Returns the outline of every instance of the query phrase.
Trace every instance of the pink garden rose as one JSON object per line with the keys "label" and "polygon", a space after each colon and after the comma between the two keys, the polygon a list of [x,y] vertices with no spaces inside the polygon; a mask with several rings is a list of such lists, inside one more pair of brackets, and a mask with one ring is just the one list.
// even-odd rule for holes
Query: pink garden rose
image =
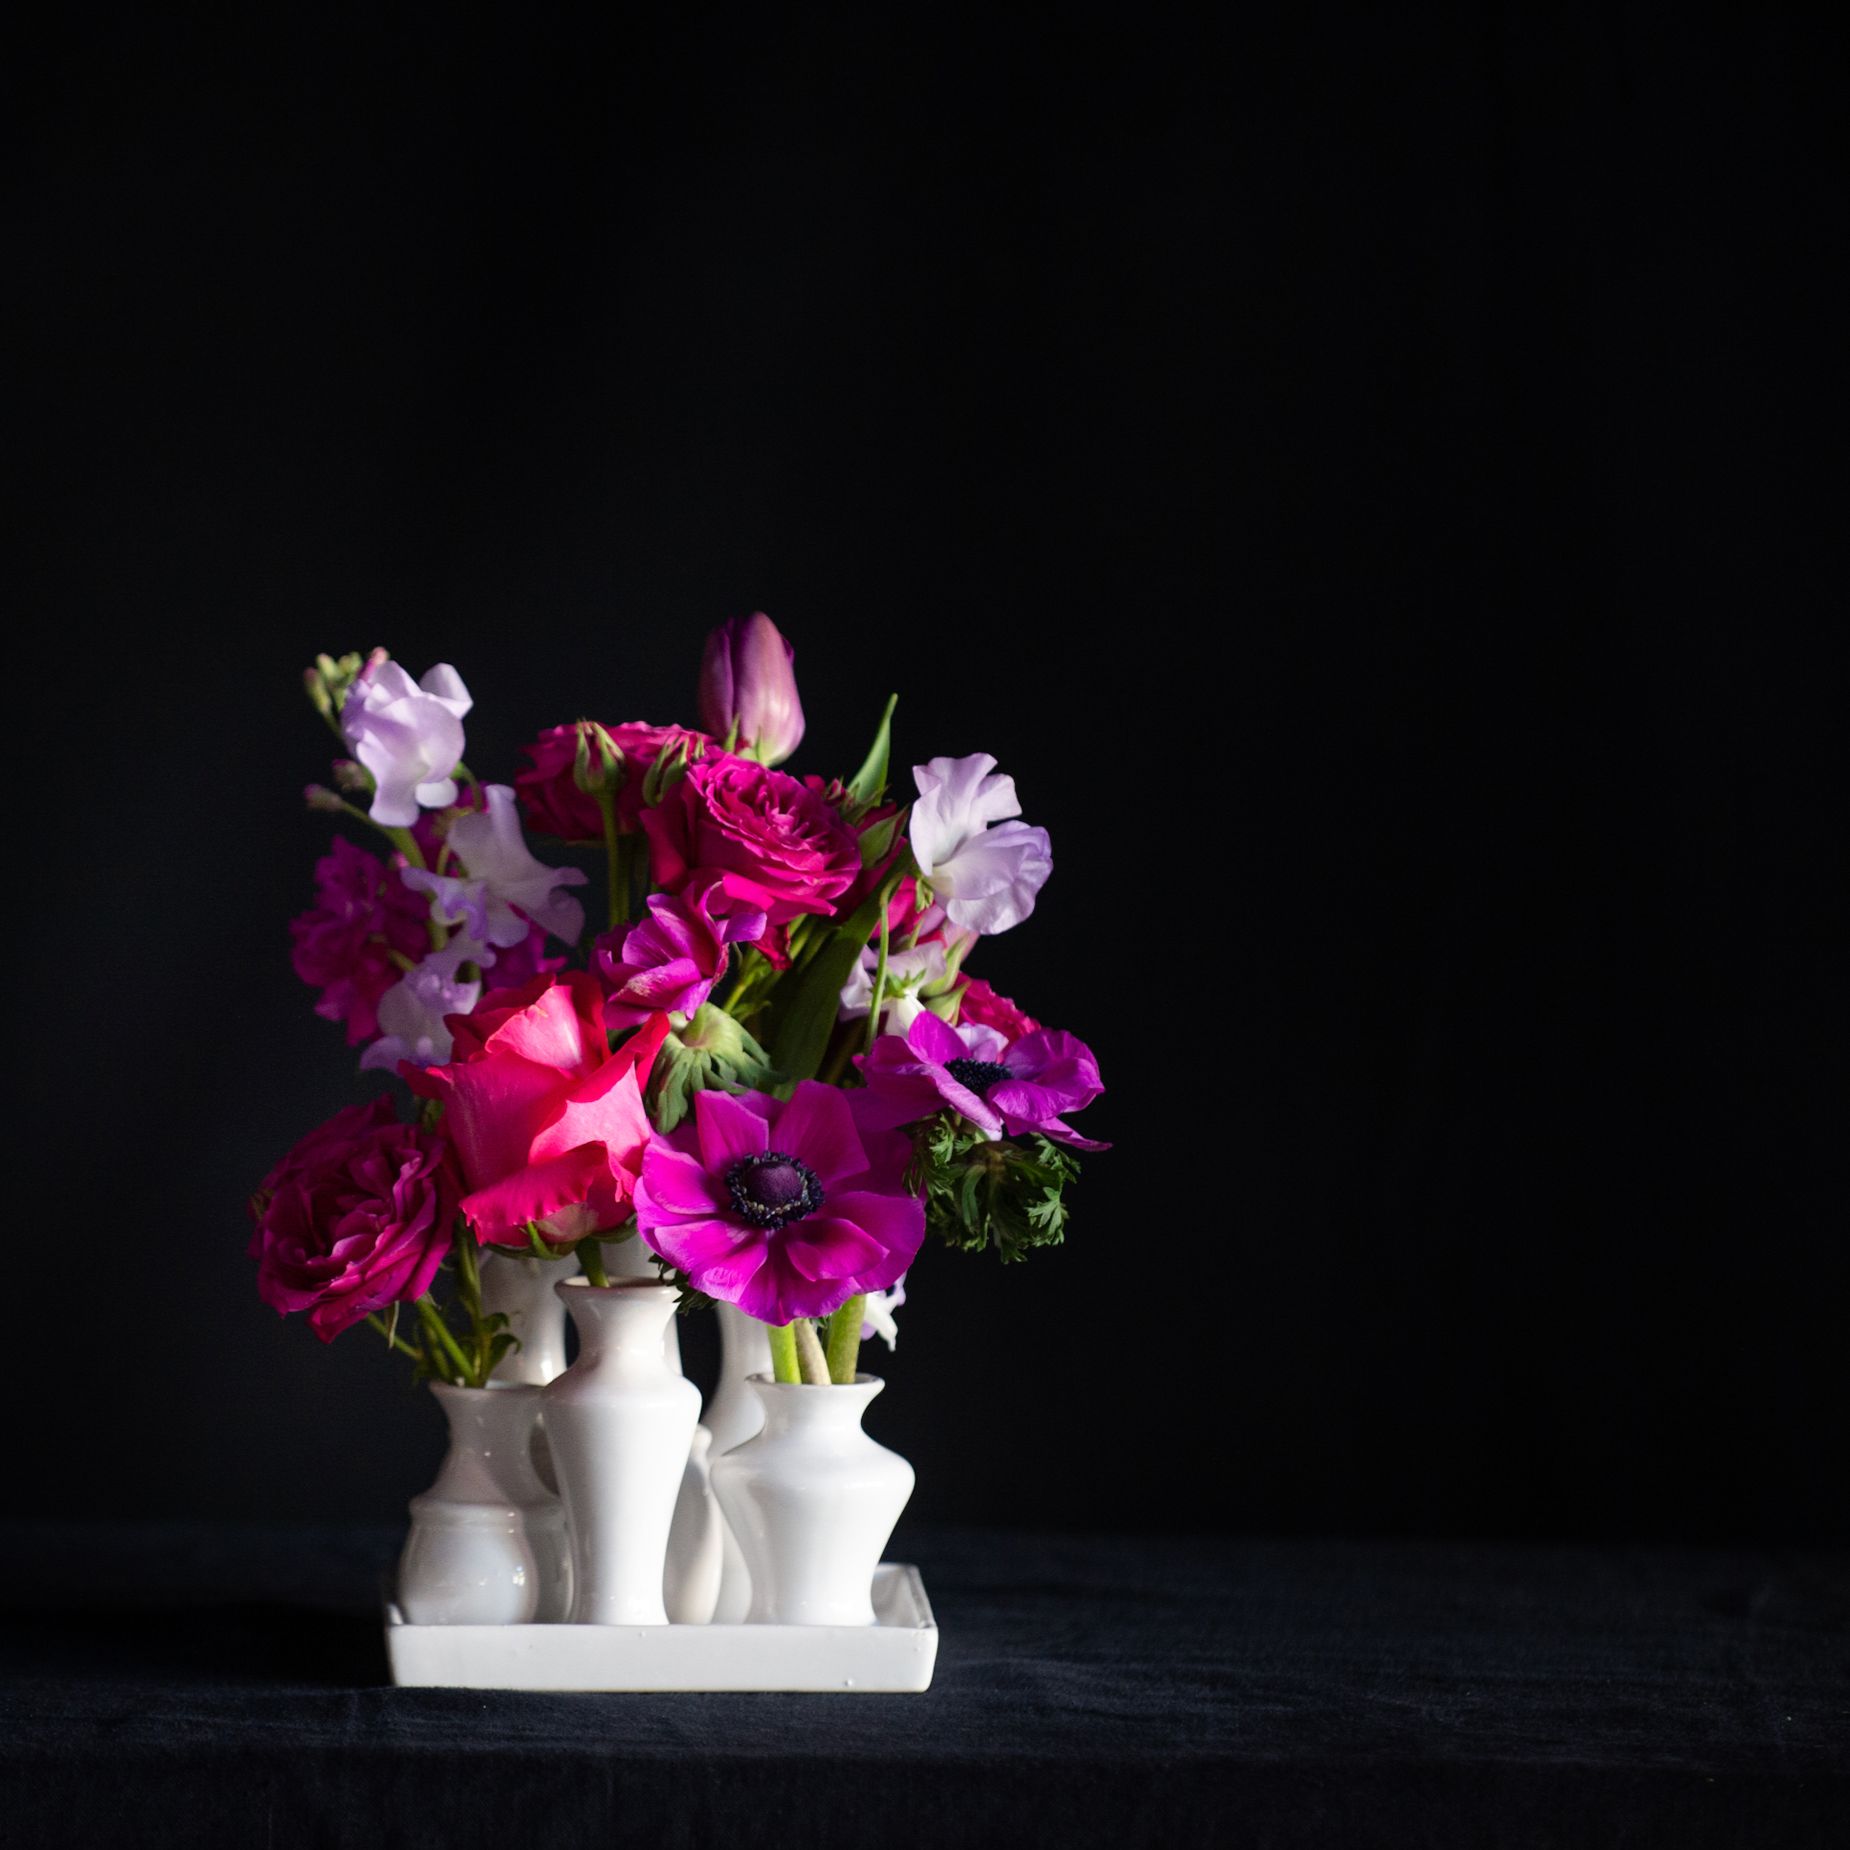
{"label": "pink garden rose", "polygon": [[[562,725],[543,732],[535,743],[522,749],[533,767],[517,774],[514,783],[525,807],[527,825],[536,832],[582,843],[603,843],[602,813],[595,798],[580,790],[574,780],[578,731],[576,725]],[[705,734],[677,726],[658,727],[636,722],[604,729],[624,753],[626,778],[615,799],[618,828],[625,833],[637,833],[641,825],[643,776],[664,747],[685,739],[690,763],[718,750]]]}
{"label": "pink garden rose", "polygon": [[727,970],[731,943],[759,941],[767,928],[763,909],[736,904],[728,916],[714,916],[731,902],[721,874],[708,879],[695,879],[680,896],[654,895],[648,900],[649,918],[600,936],[594,943],[592,967],[606,994],[604,1021],[612,1031],[641,1025],[653,1011],[672,1010],[691,1017]]}
{"label": "pink garden rose", "polygon": [[256,1228],[248,1253],[259,1262],[259,1295],[281,1314],[307,1310],[309,1325],[324,1343],[352,1324],[396,1301],[413,1301],[428,1291],[449,1246],[462,1188],[449,1144],[440,1134],[398,1123],[388,1098],[343,1110],[308,1136],[267,1176],[249,1205]]}
{"label": "pink garden rose", "polygon": [[911,1265],[925,1234],[924,1206],[904,1185],[911,1143],[896,1131],[859,1131],[847,1094],[833,1086],[803,1080],[787,1105],[759,1092],[737,1098],[713,1089],[696,1094],[694,1122],[651,1140],[634,1198],[641,1238],[649,1248],[688,1274],[695,1288],[779,1327],[800,1316],[824,1316],[854,1295],[893,1286]]}
{"label": "pink garden rose", "polygon": [[1021,1011],[1011,1000],[998,994],[982,979],[969,979],[961,995],[959,1017],[962,1022],[993,1028],[1010,1044],[1040,1029],[1041,1024]]}
{"label": "pink garden rose", "polygon": [[316,863],[316,905],[291,923],[294,969],[305,982],[323,989],[315,1011],[326,1019],[345,1022],[348,1045],[357,1046],[378,1033],[377,1004],[403,973],[391,956],[392,951],[415,960],[430,949],[427,897],[404,886],[398,869],[337,836],[328,855]]}
{"label": "pink garden rose", "polygon": [[615,1054],[610,1053],[597,981],[583,971],[485,995],[472,1015],[445,1018],[455,1038],[451,1063],[421,1071],[408,1064],[399,1070],[416,1094],[445,1101],[445,1129],[455,1145],[469,1191],[460,1204],[484,1243],[526,1246],[530,1221],[550,1240],[566,1244],[625,1220],[649,1129],[641,1089],[669,1024],[660,1013]]}
{"label": "pink garden rose", "polygon": [[784,773],[738,758],[709,759],[693,767],[658,808],[643,812],[655,880],[676,893],[700,870],[727,871],[745,878],[766,891],[771,924],[782,925],[803,914],[829,914],[862,873],[858,839],[819,790]]}
{"label": "pink garden rose", "polygon": [[1008,1044],[997,1030],[977,1024],[957,1030],[927,1011],[912,1021],[905,1035],[880,1035],[869,1054],[854,1059],[868,1085],[865,1100],[856,1111],[860,1122],[894,1126],[918,1121],[948,1107],[992,1137],[1037,1133],[1075,1148],[1100,1151],[1111,1146],[1084,1138],[1064,1123],[1061,1114],[1082,1109],[1103,1092],[1094,1055],[1076,1036],[1042,1028]]}

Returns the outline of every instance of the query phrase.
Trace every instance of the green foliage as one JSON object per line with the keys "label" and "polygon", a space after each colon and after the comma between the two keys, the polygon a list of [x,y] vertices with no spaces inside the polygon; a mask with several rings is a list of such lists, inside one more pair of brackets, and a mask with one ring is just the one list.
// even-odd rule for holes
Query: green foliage
{"label": "green foliage", "polygon": [[914,1160],[908,1179],[925,1200],[928,1227],[957,1249],[976,1252],[992,1246],[1004,1262],[1022,1259],[1030,1247],[1062,1243],[1067,1213],[1062,1192],[1080,1174],[1076,1157],[1043,1136],[992,1141],[948,1111],[913,1128]]}
{"label": "green foliage", "polygon": [[897,694],[893,694],[887,703],[872,746],[866,758],[846,788],[853,802],[864,807],[876,801],[884,789],[887,779],[892,717],[897,703]]}
{"label": "green foliage", "polygon": [[649,1103],[655,1123],[664,1132],[674,1129],[692,1108],[693,1095],[710,1087],[739,1095],[770,1084],[776,1075],[759,1043],[730,1015],[709,1003],[703,1003],[680,1033],[668,1033],[656,1057],[649,1084]]}

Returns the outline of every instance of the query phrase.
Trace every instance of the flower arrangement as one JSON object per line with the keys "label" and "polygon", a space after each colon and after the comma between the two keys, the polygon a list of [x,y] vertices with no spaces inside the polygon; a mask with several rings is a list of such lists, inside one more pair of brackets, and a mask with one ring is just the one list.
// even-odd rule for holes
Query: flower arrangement
{"label": "flower arrangement", "polygon": [[[1094,1056],[1072,1033],[1044,1027],[964,968],[983,939],[1026,921],[1052,868],[1047,831],[1022,823],[1013,783],[986,754],[915,765],[909,805],[888,792],[891,699],[863,764],[846,780],[781,771],[805,733],[790,645],[763,613],[716,628],[700,663],[697,728],[579,721],[543,732],[510,783],[481,784],[463,760],[471,693],[447,663],[415,680],[383,651],[317,660],[304,685],[341,745],[331,785],[309,785],[308,805],[352,826],[316,865],[316,904],[292,923],[295,968],[370,1071],[402,1076],[415,1099],[415,1122],[402,1123],[388,1094],[348,1108],[311,1133],[266,1177],[250,1202],[260,1295],[281,1313],[302,1311],[323,1342],[364,1320],[426,1378],[479,1389],[516,1343],[504,1316],[483,1310],[482,1248],[557,1260],[576,1253],[591,1284],[606,1283],[605,1246],[637,1239],[686,1311],[722,1299],[767,1324],[777,1381],[852,1383],[862,1340],[877,1328],[891,1344],[906,1275],[929,1229],[957,1248],[1014,1258],[1062,1239],[1078,1152],[1106,1149],[1068,1124],[1102,1089]],[[583,870],[537,859],[526,831],[603,852],[606,928],[587,940]]]}

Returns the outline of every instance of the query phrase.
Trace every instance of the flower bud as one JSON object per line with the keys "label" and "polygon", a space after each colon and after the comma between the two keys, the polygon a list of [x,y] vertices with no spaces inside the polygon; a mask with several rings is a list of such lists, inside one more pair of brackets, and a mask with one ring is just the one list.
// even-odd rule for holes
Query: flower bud
{"label": "flower bud", "polygon": [[763,612],[730,620],[713,629],[706,642],[700,674],[699,713],[701,728],[746,756],[772,767],[790,756],[804,735],[805,725],[792,666],[795,651]]}
{"label": "flower bud", "polygon": [[664,1132],[672,1129],[691,1111],[693,1095],[702,1090],[716,1089],[737,1095],[774,1081],[777,1076],[760,1044],[731,1017],[710,1003],[702,1003],[685,1027],[664,1037],[649,1083],[650,1101],[657,1123]]}
{"label": "flower bud", "polygon": [[642,787],[643,806],[650,808],[659,807],[663,800],[685,778],[689,757],[689,742],[684,735],[664,745],[646,771]]}
{"label": "flower bud", "polygon": [[580,720],[578,724],[572,781],[581,792],[596,797],[606,794],[613,795],[627,782],[624,753],[601,723]]}
{"label": "flower bud", "polygon": [[332,763],[336,787],[346,791],[370,793],[375,787],[371,774],[353,760],[343,759]]}
{"label": "flower bud", "polygon": [[304,791],[304,799],[309,809],[337,813],[344,811],[347,806],[336,792],[318,784],[309,784]]}

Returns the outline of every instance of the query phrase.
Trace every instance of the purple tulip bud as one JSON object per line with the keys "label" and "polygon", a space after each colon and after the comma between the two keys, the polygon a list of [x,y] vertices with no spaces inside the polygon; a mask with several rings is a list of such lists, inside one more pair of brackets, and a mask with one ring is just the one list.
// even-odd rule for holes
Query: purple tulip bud
{"label": "purple tulip bud", "polygon": [[701,729],[740,753],[771,767],[789,757],[804,736],[805,725],[792,666],[794,651],[766,614],[728,620],[713,630],[706,642],[700,674],[699,711]]}

